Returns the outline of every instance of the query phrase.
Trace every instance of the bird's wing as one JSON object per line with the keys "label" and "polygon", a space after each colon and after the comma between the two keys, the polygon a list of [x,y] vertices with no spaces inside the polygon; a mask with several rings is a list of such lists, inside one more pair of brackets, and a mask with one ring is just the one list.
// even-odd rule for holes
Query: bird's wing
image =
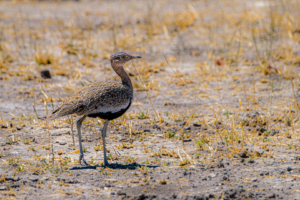
{"label": "bird's wing", "polygon": [[84,87],[79,91],[72,96],[56,109],[53,113],[48,119],[52,120],[60,117],[72,114],[85,115],[102,112],[102,113],[109,112],[116,112],[128,106],[130,102],[133,97],[132,91],[126,86],[120,83],[116,82],[97,82],[88,85]]}

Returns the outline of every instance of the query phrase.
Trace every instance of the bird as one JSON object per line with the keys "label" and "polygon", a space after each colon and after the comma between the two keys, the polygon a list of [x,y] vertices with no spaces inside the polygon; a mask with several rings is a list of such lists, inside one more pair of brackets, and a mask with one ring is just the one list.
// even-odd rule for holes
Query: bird
{"label": "bird", "polygon": [[88,117],[96,118],[98,117],[105,120],[102,130],[102,136],[104,159],[104,166],[109,165],[106,154],[105,137],[109,121],[117,118],[121,116],[128,110],[132,103],[134,95],[133,94],[133,86],[130,78],[122,66],[130,60],[141,58],[140,56],[133,56],[123,52],[118,52],[111,55],[110,60],[112,68],[121,79],[122,82],[104,81],[91,83],[81,89],[65,101],[54,110],[47,120],[53,120],[67,115],[76,114],[81,117],[76,121],[80,152],[79,159],[79,164],[82,160],[85,165],[89,165],[84,158],[83,150],[81,140],[81,132],[82,122]]}

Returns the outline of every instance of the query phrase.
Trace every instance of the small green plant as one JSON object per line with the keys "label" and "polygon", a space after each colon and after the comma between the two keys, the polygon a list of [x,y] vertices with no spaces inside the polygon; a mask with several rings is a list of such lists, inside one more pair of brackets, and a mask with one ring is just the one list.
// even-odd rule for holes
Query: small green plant
{"label": "small green plant", "polygon": [[263,137],[263,142],[267,142],[271,140],[270,139],[266,137]]}
{"label": "small green plant", "polygon": [[109,154],[107,157],[108,160],[118,160],[118,155],[116,154]]}
{"label": "small green plant", "polygon": [[30,147],[26,150],[31,151],[36,151],[35,147]]}
{"label": "small green plant", "polygon": [[[62,162],[63,165],[67,165],[67,164],[72,162],[71,158],[69,157],[64,157],[63,161]],[[47,164],[47,163],[46,162],[46,164]]]}
{"label": "small green plant", "polygon": [[9,164],[13,164],[16,163],[14,158],[10,158],[9,160]]}
{"label": "small green plant", "polygon": [[103,147],[99,145],[95,146],[92,148],[96,151],[99,151],[103,149]]}
{"label": "small green plant", "polygon": [[31,139],[25,139],[23,140],[24,144],[27,144],[25,145],[29,144],[31,141]]}
{"label": "small green plant", "polygon": [[269,136],[271,132],[269,130],[266,130],[265,134],[264,132],[264,136]]}
{"label": "small green plant", "polygon": [[286,119],[286,124],[287,126],[291,126],[291,122],[292,122],[290,118],[288,116]]}
{"label": "small green plant", "polygon": [[147,110],[145,114],[143,111],[141,111],[138,116],[139,119],[144,119],[148,118],[148,112]]}
{"label": "small green plant", "polygon": [[147,135],[148,134],[144,134],[139,136],[139,141],[142,141]]}
{"label": "small green plant", "polygon": [[176,134],[176,132],[168,132],[164,134],[165,138],[173,138]]}
{"label": "small green plant", "polygon": [[131,157],[130,157],[126,160],[126,162],[131,163],[132,163],[136,162],[137,158]]}
{"label": "small green plant", "polygon": [[19,165],[18,165],[16,169],[19,173],[20,172],[24,170],[24,167],[23,167]]}
{"label": "small green plant", "polygon": [[206,143],[204,139],[202,138],[199,140],[195,140],[196,145],[200,148],[198,149],[203,149],[203,145]]}
{"label": "small green plant", "polygon": [[229,117],[229,113],[227,109],[225,115],[228,119]]}
{"label": "small green plant", "polygon": [[6,141],[8,141],[5,143],[9,144],[12,144],[13,143],[13,139],[6,137]]}

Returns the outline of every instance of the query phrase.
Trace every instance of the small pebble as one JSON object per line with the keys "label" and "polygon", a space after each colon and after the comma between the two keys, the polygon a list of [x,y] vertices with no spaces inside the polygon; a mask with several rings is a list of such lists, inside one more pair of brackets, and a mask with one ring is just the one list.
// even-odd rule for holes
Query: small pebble
{"label": "small pebble", "polygon": [[118,190],[117,195],[126,195],[126,193],[121,191],[119,191]]}
{"label": "small pebble", "polygon": [[154,124],[153,127],[153,129],[161,129],[159,125],[158,124]]}
{"label": "small pebble", "polygon": [[251,114],[250,117],[252,118],[256,118],[256,114]]}
{"label": "small pebble", "polygon": [[260,135],[265,132],[266,132],[267,129],[266,129],[262,127],[257,127],[256,130],[257,131],[261,134]]}
{"label": "small pebble", "polygon": [[45,181],[49,180],[49,177],[43,177],[41,180],[41,181]]}
{"label": "small pebble", "polygon": [[239,157],[244,158],[248,158],[249,157],[246,152],[240,152],[238,155]]}
{"label": "small pebble", "polygon": [[184,126],[186,123],[186,121],[184,121],[179,124],[180,126]]}
{"label": "small pebble", "polygon": [[7,175],[5,178],[7,180],[18,181],[21,179],[18,177],[12,177],[11,175]]}
{"label": "small pebble", "polygon": [[68,143],[65,141],[63,141],[58,143],[61,145],[66,145]]}
{"label": "small pebble", "polygon": [[8,128],[8,126],[6,125],[1,124],[1,128]]}
{"label": "small pebble", "polygon": [[200,123],[193,123],[193,126],[198,127],[202,126],[201,125]]}
{"label": "small pebble", "polygon": [[274,194],[272,194],[267,197],[268,198],[275,198],[277,196]]}
{"label": "small pebble", "polygon": [[218,175],[214,174],[210,174],[209,176],[210,178],[214,178]]}
{"label": "small pebble", "polygon": [[51,79],[50,71],[47,69],[43,70],[39,73],[41,73],[41,77],[45,79]]}
{"label": "small pebble", "polygon": [[0,191],[6,190],[8,189],[4,186],[2,186],[1,188],[0,186]]}
{"label": "small pebble", "polygon": [[27,178],[30,180],[34,182],[38,181],[38,178]]}

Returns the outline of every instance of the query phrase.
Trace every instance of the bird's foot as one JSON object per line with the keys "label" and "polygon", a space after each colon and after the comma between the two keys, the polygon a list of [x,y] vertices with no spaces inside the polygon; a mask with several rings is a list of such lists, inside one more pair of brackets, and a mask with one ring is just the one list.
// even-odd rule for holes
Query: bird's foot
{"label": "bird's foot", "polygon": [[83,155],[82,153],[79,157],[79,162],[81,166],[81,159],[85,165],[89,166],[91,165],[87,163],[83,156]]}
{"label": "bird's foot", "polygon": [[103,166],[108,166],[109,165],[108,161],[104,161],[103,164]]}

